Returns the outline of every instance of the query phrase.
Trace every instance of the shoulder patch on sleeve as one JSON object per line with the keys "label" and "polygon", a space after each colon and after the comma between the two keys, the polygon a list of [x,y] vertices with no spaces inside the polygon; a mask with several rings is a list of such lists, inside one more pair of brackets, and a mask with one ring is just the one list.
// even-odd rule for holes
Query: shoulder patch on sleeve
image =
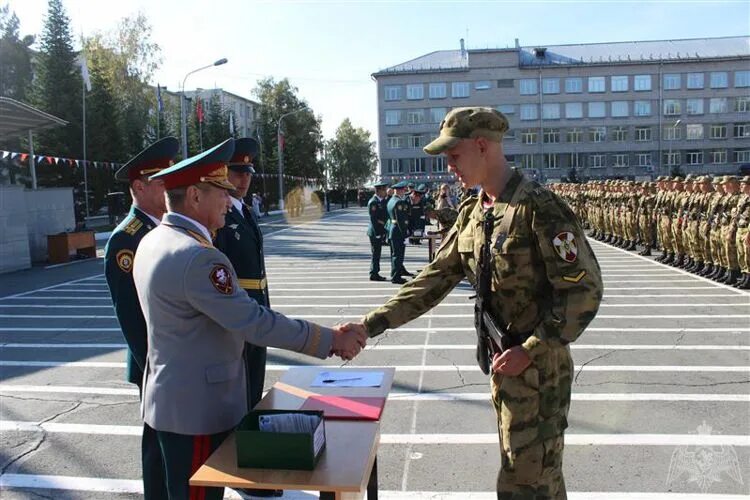
{"label": "shoulder patch on sleeve", "polygon": [[571,263],[576,262],[578,251],[573,233],[566,231],[564,231],[557,234],[552,241],[553,246],[558,256],[566,262]]}
{"label": "shoulder patch on sleeve", "polygon": [[229,269],[224,265],[215,265],[211,271],[209,278],[213,286],[221,293],[227,295],[231,295],[233,292],[233,286],[232,275]]}
{"label": "shoulder patch on sleeve", "polygon": [[131,272],[133,266],[134,252],[128,249],[120,250],[116,255],[116,261],[118,266],[123,272],[127,273]]}

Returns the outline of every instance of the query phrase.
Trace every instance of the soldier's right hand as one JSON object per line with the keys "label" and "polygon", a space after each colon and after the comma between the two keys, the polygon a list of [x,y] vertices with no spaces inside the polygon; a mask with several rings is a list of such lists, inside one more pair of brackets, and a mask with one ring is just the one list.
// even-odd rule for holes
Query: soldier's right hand
{"label": "soldier's right hand", "polygon": [[367,339],[367,334],[363,325],[352,323],[340,325],[334,326],[334,333],[332,349],[332,353],[347,361],[352,359],[358,355],[361,350],[365,347]]}

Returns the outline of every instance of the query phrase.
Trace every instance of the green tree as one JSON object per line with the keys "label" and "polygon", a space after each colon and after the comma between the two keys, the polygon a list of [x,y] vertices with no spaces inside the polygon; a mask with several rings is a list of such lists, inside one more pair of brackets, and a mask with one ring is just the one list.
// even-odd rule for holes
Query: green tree
{"label": "green tree", "polygon": [[9,5],[0,6],[0,63],[2,67],[0,74],[0,95],[12,98],[24,102],[32,80],[32,70],[31,59],[32,53],[30,47],[34,41],[34,37],[30,35],[20,38],[19,29],[19,20],[15,13],[10,11]]}
{"label": "green tree", "polygon": [[353,127],[350,121],[347,117],[337,129],[334,139],[329,141],[327,151],[327,161],[329,165],[329,178],[333,186],[337,189],[347,190],[361,186],[373,175],[377,166],[377,155],[375,151],[375,143],[370,140],[370,134],[366,129]]}
{"label": "green tree", "polygon": [[[271,77],[259,81],[253,92],[261,104],[258,123],[264,156],[267,165],[276,165],[278,160],[277,131],[279,118],[283,115],[298,110],[302,111],[285,117],[282,126],[285,147],[283,153],[284,175],[290,176],[321,179],[323,175],[323,163],[318,158],[323,146],[320,118],[316,117],[311,109],[307,108],[307,103],[297,96],[298,89],[286,79],[277,82]],[[269,200],[278,200],[278,182],[268,182]],[[299,182],[285,178],[284,183],[286,193]]]}
{"label": "green tree", "polygon": [[206,149],[220,143],[230,137],[229,128],[229,113],[222,107],[218,94],[213,94],[209,100],[205,110],[206,116],[206,120],[204,124],[204,149]]}

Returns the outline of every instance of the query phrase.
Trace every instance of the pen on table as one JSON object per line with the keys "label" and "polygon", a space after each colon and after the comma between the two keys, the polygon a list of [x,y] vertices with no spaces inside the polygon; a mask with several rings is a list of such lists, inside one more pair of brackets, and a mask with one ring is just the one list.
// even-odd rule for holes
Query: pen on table
{"label": "pen on table", "polygon": [[355,378],[335,379],[325,379],[324,378],[323,383],[333,383],[347,381],[361,380],[363,378],[361,377],[355,377]]}

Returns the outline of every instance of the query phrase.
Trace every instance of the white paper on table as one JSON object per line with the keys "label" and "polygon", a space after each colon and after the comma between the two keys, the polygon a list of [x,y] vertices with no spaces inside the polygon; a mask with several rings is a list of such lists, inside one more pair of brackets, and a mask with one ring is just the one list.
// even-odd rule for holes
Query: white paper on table
{"label": "white paper on table", "polygon": [[312,383],[310,387],[380,387],[383,380],[384,372],[380,371],[368,371],[370,372],[342,370],[343,371],[324,371],[319,373]]}

